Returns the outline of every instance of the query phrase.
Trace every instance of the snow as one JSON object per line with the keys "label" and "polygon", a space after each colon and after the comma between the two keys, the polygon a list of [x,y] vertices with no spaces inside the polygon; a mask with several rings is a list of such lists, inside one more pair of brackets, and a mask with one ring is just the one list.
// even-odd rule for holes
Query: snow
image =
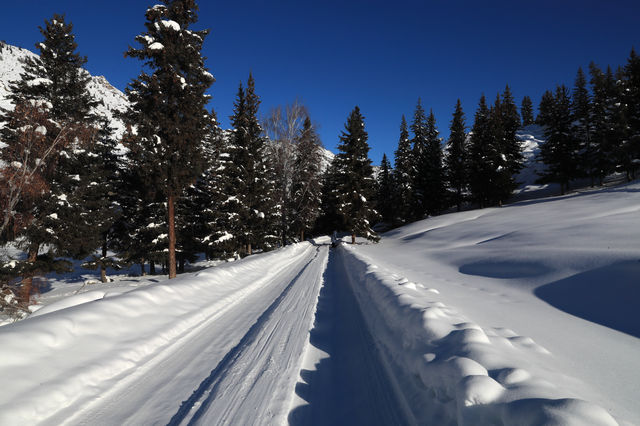
{"label": "snow", "polygon": [[[281,250],[235,262],[106,298],[96,291],[71,300],[65,309],[59,303],[53,311],[40,311],[26,320],[0,328],[0,374],[5,385],[0,390],[0,423],[37,423],[56,424],[60,422],[102,424],[187,422],[194,419],[206,424],[213,418],[224,418],[239,424],[251,423],[245,420],[259,414],[264,418],[285,418],[298,371],[298,361],[302,355],[328,253],[328,247],[302,243]],[[215,396],[222,386],[229,403],[221,404]],[[274,381],[281,385],[272,388]]]}
{"label": "snow", "polygon": [[[617,187],[520,202],[503,207],[448,214],[417,222],[384,234],[380,243],[342,244],[331,250],[329,237],[294,245],[188,273],[169,281],[158,275],[143,278],[116,274],[112,283],[93,284],[96,275],[82,273],[57,279],[49,277],[34,313],[26,319],[0,328],[0,424],[425,424],[640,424],[640,318],[636,315],[640,266],[640,182]],[[216,242],[233,237],[226,232]]]}
{"label": "snow", "polygon": [[180,29],[180,25],[176,22],[172,20],[163,20],[159,23],[164,27],[170,29],[174,31],[179,31]]}
{"label": "snow", "polygon": [[[367,245],[345,250],[350,253],[351,280],[358,295],[370,309],[370,326],[383,344],[383,352],[394,361],[397,378],[407,370],[422,377],[422,383],[411,383],[411,375],[406,375],[403,388],[408,401],[419,397],[430,402],[429,391],[443,401],[437,414],[426,404],[419,417],[437,415],[463,423],[491,416],[502,417],[505,424],[539,422],[524,415],[530,409],[547,421],[572,421],[576,423],[612,424],[611,415],[623,424],[640,424],[640,412],[636,404],[640,389],[640,323],[633,301],[640,297],[640,291],[635,284],[640,273],[640,249],[637,244],[640,233],[640,184],[636,183],[607,190],[589,191],[562,197],[517,203],[506,207],[463,212],[424,220],[387,233],[379,245]],[[439,291],[439,295],[420,288],[407,288],[406,282],[419,283]],[[476,407],[477,398],[490,406]],[[431,354],[424,362],[419,359],[424,353]]]}
{"label": "snow", "polygon": [[[125,111],[128,106],[128,102],[124,94],[113,86],[102,76],[93,76],[88,84],[88,88],[91,95],[101,102],[95,107],[95,111],[98,115],[106,117],[114,128],[114,138],[120,139],[125,130],[125,126],[122,120],[117,113]],[[18,80],[24,69],[23,61],[27,58],[35,58],[38,56],[29,50],[5,44],[1,49],[0,53],[2,57],[0,64],[0,107],[5,108],[11,108],[12,104],[8,97],[11,82]],[[35,79],[31,84],[49,84],[51,81],[44,79]],[[44,107],[52,108],[51,103],[45,103]],[[125,148],[121,146],[121,151]]]}
{"label": "snow", "polygon": [[158,42],[153,42],[147,47],[151,50],[156,51],[164,49],[164,45],[162,43]]}

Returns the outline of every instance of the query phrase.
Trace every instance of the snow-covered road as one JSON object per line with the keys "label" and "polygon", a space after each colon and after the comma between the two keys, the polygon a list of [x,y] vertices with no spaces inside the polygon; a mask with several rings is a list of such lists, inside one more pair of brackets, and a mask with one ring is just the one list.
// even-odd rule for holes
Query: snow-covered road
{"label": "snow-covered road", "polygon": [[640,393],[640,322],[634,310],[638,299],[640,183],[612,190],[442,216],[415,223],[388,233],[379,244],[346,245],[330,250],[328,238],[297,244],[120,294],[92,291],[53,303],[25,320],[0,329],[0,425],[41,424],[293,424],[447,424],[554,424],[627,425],[640,423],[640,414],[636,402]]}
{"label": "snow-covered road", "polygon": [[200,421],[210,425],[212,416],[219,423],[247,424],[259,418],[273,424],[286,416],[299,370],[299,364],[308,336],[328,254],[328,246],[305,243],[282,250],[198,273],[158,286],[136,290],[119,296],[91,302],[43,315],[0,329],[1,364],[0,375],[11,386],[0,389],[0,424],[29,424],[39,422],[47,424],[180,424]]}

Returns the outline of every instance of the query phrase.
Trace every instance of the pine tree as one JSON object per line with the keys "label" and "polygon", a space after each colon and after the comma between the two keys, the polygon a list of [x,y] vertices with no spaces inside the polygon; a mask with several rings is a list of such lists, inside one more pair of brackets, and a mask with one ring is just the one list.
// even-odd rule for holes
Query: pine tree
{"label": "pine tree", "polygon": [[620,106],[614,105],[619,101],[618,89],[611,69],[608,67],[607,72],[603,73],[597,65],[593,62],[589,65],[591,78],[590,82],[592,87],[592,107],[593,117],[592,122],[593,130],[592,135],[593,149],[595,160],[595,173],[601,185],[605,176],[613,172],[617,164],[616,151],[620,142],[618,133],[614,124],[616,112]]}
{"label": "pine tree", "polygon": [[[490,175],[492,184],[490,190],[489,199],[491,203],[501,205],[511,194],[516,185],[512,177],[513,175],[512,168],[517,169],[517,162],[513,161],[513,153],[517,151],[513,146],[513,141],[507,141],[507,130],[505,126],[505,116],[504,112],[505,106],[499,94],[497,94],[494,104],[489,111],[489,135],[488,139],[489,155],[488,159],[491,166],[491,171]],[[515,139],[515,131],[513,131],[513,136]],[[519,143],[516,141],[517,145],[519,149]],[[518,125],[520,120],[517,119]]]}
{"label": "pine tree", "polygon": [[337,181],[338,209],[346,228],[352,234],[352,243],[355,243],[356,234],[378,241],[378,235],[371,229],[370,221],[378,216],[371,204],[374,194],[374,184],[372,173],[371,161],[368,157],[369,147],[367,143],[368,136],[364,126],[364,119],[357,105],[349,116],[345,128],[340,137],[341,143],[338,147],[340,151],[335,158],[338,177]]}
{"label": "pine tree", "polygon": [[631,137],[633,133],[629,121],[629,113],[633,107],[626,102],[629,98],[628,93],[628,89],[629,83],[627,79],[625,69],[620,65],[615,72],[615,84],[614,97],[615,101],[613,105],[612,139],[618,141],[615,145],[617,164],[617,168],[625,173],[627,181],[631,181],[635,175],[635,170],[640,162],[637,160],[638,146],[635,145]]}
{"label": "pine tree", "polygon": [[122,177],[123,185],[119,195],[120,202],[123,212],[123,223],[119,224],[117,235],[118,251],[126,263],[136,263],[141,265],[141,275],[145,274],[144,264],[149,260],[150,266],[150,272],[154,273],[153,265],[157,262],[165,263],[164,254],[166,238],[168,230],[165,197],[162,190],[163,176],[162,165],[155,159],[161,156],[162,145],[154,143],[146,144],[151,141],[139,134],[135,134],[129,129],[123,137],[123,144],[128,149],[124,161]]}
{"label": "pine tree", "polygon": [[429,165],[422,163],[427,156],[428,143],[427,126],[427,120],[425,112],[420,99],[418,99],[411,127],[414,136],[411,142],[413,147],[412,152],[413,163],[412,168],[413,196],[412,217],[417,219],[422,218],[427,212],[426,199],[429,195],[425,193],[426,180],[428,179],[426,171]]}
{"label": "pine tree", "polygon": [[227,169],[226,190],[227,198],[223,206],[230,218],[230,232],[238,250],[246,254],[251,254],[255,248],[269,248],[278,243],[278,233],[279,217],[273,202],[276,198],[274,177],[265,152],[265,141],[262,135],[262,129],[257,118],[259,99],[255,93],[255,82],[250,74],[246,91],[240,84],[231,121],[233,129],[229,149],[229,161]]}
{"label": "pine tree", "polygon": [[495,105],[490,110],[486,103],[486,99],[483,94],[476,112],[470,140],[468,163],[468,182],[473,200],[478,203],[481,208],[490,205],[498,203],[506,199],[510,193],[510,188],[508,179],[505,183],[506,170],[504,157],[500,149],[500,143],[504,137],[500,108],[499,95]]}
{"label": "pine tree", "polygon": [[594,186],[597,173],[597,164],[595,156],[596,152],[592,142],[592,109],[590,95],[588,90],[586,77],[581,67],[578,69],[572,94],[572,99],[571,110],[573,117],[573,135],[579,143],[581,155],[581,168],[586,176],[591,177],[591,186]]}
{"label": "pine tree", "polygon": [[557,87],[552,111],[547,122],[542,123],[545,127],[545,135],[546,141],[540,148],[540,155],[547,168],[539,181],[543,183],[548,182],[560,182],[562,195],[568,189],[570,181],[578,176],[579,166],[579,146],[571,131],[572,125],[571,102],[568,89],[564,85]]}
{"label": "pine tree", "polygon": [[464,115],[460,100],[458,98],[450,127],[450,135],[447,146],[447,154],[445,158],[445,173],[448,186],[454,190],[453,199],[458,211],[460,211],[464,196],[467,180],[467,171],[466,166],[468,153],[467,140]]}
{"label": "pine tree", "polygon": [[91,115],[91,108],[97,104],[87,91],[87,85],[91,76],[82,68],[87,61],[86,57],[82,57],[76,52],[77,46],[73,32],[73,23],[66,23],[64,15],[55,14],[50,20],[45,20],[45,27],[38,27],[45,40],[35,45],[41,55],[37,57],[27,57],[24,61],[24,71],[20,79],[12,85],[10,98],[14,103],[25,100],[44,101],[49,107],[50,118],[62,126],[68,123],[73,123],[90,121]]}
{"label": "pine tree", "polygon": [[137,127],[139,136],[145,146],[150,148],[155,144],[159,147],[156,160],[159,164],[160,178],[167,202],[168,224],[168,248],[169,278],[176,277],[176,252],[175,211],[176,200],[187,186],[201,173],[202,163],[200,144],[206,134],[208,115],[205,106],[209,99],[205,92],[215,80],[204,66],[204,59],[201,55],[202,44],[209,31],[190,31],[189,26],[197,21],[197,6],[194,0],[165,0],[163,5],[156,5],[146,11],[146,32],[135,38],[142,48],[129,48],[125,55],[142,60],[153,73],[149,75],[144,70],[126,91],[132,107],[131,120]]}
{"label": "pine tree", "polygon": [[[121,265],[108,255],[108,250],[116,247],[113,240],[114,228],[122,213],[118,198],[119,191],[122,187],[121,177],[122,173],[118,154],[117,141],[112,137],[114,130],[105,118],[98,121],[99,127],[95,137],[84,151],[78,153],[80,182],[83,184],[71,195],[74,204],[81,207],[81,211],[77,215],[83,223],[81,227],[76,221],[67,232],[74,236],[80,241],[89,242],[88,247],[98,247],[102,250],[100,256],[93,255],[92,259],[82,266],[89,268],[99,268],[102,282],[107,282],[106,269],[110,267],[118,269]],[[90,234],[83,231],[87,229],[91,230]]]}
{"label": "pine tree", "polygon": [[522,151],[522,146],[517,136],[517,132],[521,125],[521,121],[518,110],[508,85],[503,92],[501,106],[502,126],[504,130],[504,147],[502,152],[505,156],[507,169],[509,174],[508,178],[512,181],[511,186],[515,189],[516,184],[511,178],[522,169],[524,164],[524,159]]}
{"label": "pine tree", "polygon": [[403,115],[401,120],[399,141],[397,150],[395,152],[395,183],[397,190],[397,217],[393,222],[405,223],[411,219],[414,215],[412,209],[414,206],[414,165],[413,154],[405,117]]}
{"label": "pine tree", "polygon": [[[90,253],[94,247],[89,247],[89,239],[76,239],[71,231],[82,232],[81,205],[74,204],[70,196],[81,186],[78,171],[81,167],[76,156],[93,136],[91,107],[96,106],[87,91],[88,73],[80,67],[87,61],[74,52],[77,48],[72,31],[72,25],[65,22],[64,16],[56,15],[39,30],[45,39],[35,46],[41,52],[39,57],[26,59],[20,79],[10,85],[10,99],[15,107],[13,110],[4,110],[0,120],[6,123],[2,131],[4,146],[2,156],[5,162],[20,152],[26,153],[24,143],[34,139],[25,134],[42,128],[43,137],[50,149],[45,150],[46,158],[40,155],[38,168],[43,172],[38,174],[42,180],[42,190],[39,195],[20,205],[20,216],[29,218],[18,231],[27,250],[27,261],[33,274],[47,272],[46,260],[38,261],[38,252],[46,243],[58,255],[80,258]],[[39,116],[53,125],[48,125],[43,121],[36,127],[21,125],[24,120],[30,121],[29,117]],[[30,291],[31,279],[31,275],[24,277],[26,297]],[[47,258],[53,262],[49,267],[59,269],[52,253]],[[36,262],[45,269],[33,269]]]}
{"label": "pine tree", "polygon": [[321,156],[319,139],[308,115],[305,119],[297,144],[295,160],[293,168],[291,191],[292,206],[291,213],[294,228],[299,235],[300,241],[304,241],[305,233],[312,229],[320,212],[321,192]]}
{"label": "pine tree", "polygon": [[630,55],[624,69],[624,93],[623,100],[626,107],[626,113],[629,129],[629,133],[628,137],[629,143],[627,153],[631,169],[629,179],[635,179],[637,171],[640,166],[640,58],[632,47]]}
{"label": "pine tree", "polygon": [[522,126],[528,126],[535,123],[533,111],[533,104],[529,96],[524,96],[522,100],[521,105],[520,113],[522,117]]}
{"label": "pine tree", "polygon": [[539,112],[537,117],[536,122],[541,125],[550,121],[552,115],[555,102],[554,93],[548,90],[543,93],[539,106]]}
{"label": "pine tree", "polygon": [[210,129],[209,133],[203,142],[203,154],[205,161],[204,172],[196,182],[194,192],[196,208],[199,213],[200,221],[194,225],[198,228],[195,232],[201,243],[201,249],[206,255],[208,259],[219,258],[228,258],[236,251],[229,231],[230,225],[229,217],[223,207],[227,196],[226,192],[230,157],[227,140],[217,122],[214,111],[212,111]]}
{"label": "pine tree", "polygon": [[395,216],[395,200],[394,187],[395,187],[390,163],[385,153],[383,156],[380,167],[380,171],[377,178],[377,185],[376,208],[380,215],[383,222],[392,223]]}
{"label": "pine tree", "polygon": [[339,182],[341,169],[340,163],[335,156],[332,162],[322,176],[321,192],[320,211],[313,231],[318,234],[331,234],[335,231],[343,229],[345,225],[339,211],[339,207],[340,203],[338,189],[339,191]]}
{"label": "pine tree", "polygon": [[444,184],[444,171],[442,161],[442,153],[441,140],[436,125],[435,116],[431,110],[427,120],[427,148],[422,158],[417,158],[417,173],[424,193],[423,205],[427,214],[433,215],[439,212],[445,205],[446,192]]}

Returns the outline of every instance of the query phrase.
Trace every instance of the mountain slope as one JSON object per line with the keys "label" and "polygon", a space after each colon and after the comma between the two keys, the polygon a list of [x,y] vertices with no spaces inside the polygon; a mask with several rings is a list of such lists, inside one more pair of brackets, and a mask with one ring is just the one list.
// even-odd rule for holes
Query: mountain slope
{"label": "mountain slope", "polygon": [[[116,116],[117,112],[124,112],[128,106],[128,101],[124,94],[113,86],[102,76],[92,76],[88,86],[89,91],[93,97],[100,102],[95,111],[98,115],[108,118],[115,130],[114,135],[118,138],[121,136],[125,128],[123,122]],[[36,57],[37,55],[29,50],[2,43],[0,43],[0,107],[7,108],[11,108],[11,103],[8,99],[10,83],[19,79],[22,72],[24,71],[23,60],[28,57]]]}

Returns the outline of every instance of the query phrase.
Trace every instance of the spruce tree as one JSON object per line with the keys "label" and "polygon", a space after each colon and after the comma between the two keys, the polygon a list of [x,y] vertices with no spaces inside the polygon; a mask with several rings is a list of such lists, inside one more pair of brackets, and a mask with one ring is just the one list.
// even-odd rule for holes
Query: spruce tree
{"label": "spruce tree", "polygon": [[637,171],[640,166],[640,57],[636,53],[633,47],[624,69],[624,75],[625,79],[623,100],[626,107],[626,113],[629,129],[628,141],[629,139],[628,154],[628,158],[630,159],[631,171],[629,178],[635,179]]}
{"label": "spruce tree", "polygon": [[[489,155],[487,159],[491,167],[490,174],[492,184],[490,188],[489,200],[492,205],[496,203],[499,205],[509,197],[516,185],[513,179],[513,169],[519,170],[514,163],[513,156],[516,151],[513,147],[513,141],[507,140],[507,129],[505,125],[505,105],[498,93],[494,104],[489,111],[489,131],[488,140]],[[513,131],[513,136],[515,139],[515,131]],[[520,143],[516,140],[518,148]]]}
{"label": "spruce tree", "polygon": [[578,176],[579,166],[579,148],[578,141],[573,137],[572,128],[571,102],[568,89],[564,86],[557,86],[553,108],[547,122],[544,121],[546,142],[540,148],[540,155],[547,168],[542,174],[539,182],[558,182],[561,186],[561,194],[565,193],[569,186],[571,180]]}
{"label": "spruce tree", "polygon": [[164,256],[164,252],[168,247],[166,239],[168,228],[164,194],[162,188],[164,183],[162,165],[156,160],[161,154],[162,146],[158,144],[146,144],[150,140],[137,133],[128,130],[123,137],[123,144],[127,149],[122,176],[123,186],[119,196],[124,220],[118,229],[118,240],[119,252],[124,260],[128,263],[135,263],[140,265],[142,275],[146,274],[144,264],[150,262],[150,272],[154,273],[153,265],[158,262],[166,263]]}
{"label": "spruce tree", "polygon": [[203,42],[209,31],[193,31],[188,28],[197,21],[197,6],[194,0],[165,0],[163,5],[157,5],[147,10],[146,15],[145,32],[135,38],[141,48],[129,48],[125,55],[142,60],[152,74],[147,74],[144,70],[126,91],[132,106],[131,121],[137,128],[139,137],[144,147],[158,146],[157,157],[159,176],[167,203],[169,278],[176,277],[176,251],[175,206],[185,187],[201,173],[202,163],[200,143],[204,138],[207,130],[208,116],[205,106],[209,99],[205,92],[215,80],[204,66],[204,59],[201,54]]}
{"label": "spruce tree", "polygon": [[[70,228],[68,232],[79,240],[90,241],[89,247],[98,247],[102,250],[99,256],[93,255],[91,260],[82,266],[90,268],[99,268],[102,282],[107,282],[106,269],[110,267],[117,269],[121,266],[116,260],[108,256],[108,250],[115,249],[114,234],[114,228],[122,213],[118,197],[122,184],[121,178],[122,172],[118,153],[117,142],[113,137],[114,130],[106,119],[100,119],[98,123],[98,130],[94,138],[84,151],[78,153],[80,181],[83,183],[71,196],[77,206],[82,206],[78,216],[85,226],[81,226],[76,222]],[[90,229],[89,234],[83,231]]]}
{"label": "spruce tree", "polygon": [[498,203],[506,198],[509,194],[510,190],[504,179],[506,170],[499,143],[503,138],[502,120],[499,111],[499,98],[494,106],[489,110],[484,94],[480,100],[476,113],[470,139],[468,163],[468,183],[472,198],[481,208]]}
{"label": "spruce tree", "polygon": [[394,222],[405,223],[411,219],[414,215],[412,209],[414,206],[414,165],[413,154],[406,121],[403,114],[401,121],[400,133],[397,150],[395,152],[395,182],[397,194],[397,209],[396,207],[397,216]]}
{"label": "spruce tree", "polygon": [[293,167],[291,195],[292,203],[291,215],[294,228],[298,234],[300,241],[304,241],[305,233],[312,229],[320,212],[321,192],[321,155],[319,138],[308,116],[306,116],[296,148],[296,155]]}
{"label": "spruce tree", "polygon": [[581,67],[578,69],[572,94],[572,99],[571,110],[573,117],[573,123],[572,132],[580,147],[580,162],[583,173],[591,179],[591,186],[594,186],[597,173],[597,162],[595,157],[596,153],[592,141],[592,109],[590,95],[588,90],[586,77]]}
{"label": "spruce tree", "polygon": [[444,172],[442,160],[442,154],[441,139],[437,130],[435,116],[431,110],[427,120],[427,148],[423,155],[422,159],[418,158],[417,174],[424,194],[423,203],[426,214],[433,215],[439,212],[445,205],[446,193],[444,179]]}
{"label": "spruce tree", "polygon": [[233,237],[237,250],[244,254],[251,254],[256,247],[268,248],[277,243],[278,227],[279,222],[275,206],[272,201],[275,197],[275,182],[267,161],[261,127],[257,118],[259,99],[255,93],[255,82],[250,74],[246,90],[240,85],[234,107],[234,113],[230,119],[233,129],[229,149],[229,163],[225,171],[227,175],[225,192],[227,196],[223,206],[230,218],[230,227],[229,232]]}
{"label": "spruce tree", "polygon": [[620,109],[620,105],[616,105],[619,99],[618,88],[610,67],[604,74],[596,64],[592,62],[589,67],[591,78],[590,82],[592,87],[592,109],[593,115],[592,124],[593,128],[592,137],[592,143],[595,160],[595,173],[601,185],[605,176],[615,171],[618,160],[617,152],[620,141],[620,135],[617,127],[614,123],[616,119],[616,112]]}
{"label": "spruce tree", "polygon": [[314,228],[314,232],[320,234],[330,234],[336,231],[344,228],[343,217],[340,215],[339,208],[340,203],[338,189],[339,191],[339,182],[341,170],[340,163],[335,156],[329,166],[322,176],[321,193],[320,212]]}
{"label": "spruce tree", "polygon": [[338,147],[339,151],[335,159],[338,176],[337,182],[338,210],[347,231],[351,234],[353,244],[357,235],[376,241],[380,238],[371,228],[370,222],[378,216],[372,206],[374,183],[372,173],[371,161],[368,157],[369,147],[367,141],[368,136],[364,126],[364,119],[357,105],[349,116],[345,125],[345,129],[340,137],[341,143]]}
{"label": "spruce tree", "polygon": [[616,150],[617,168],[621,171],[625,173],[627,181],[631,181],[635,175],[635,170],[640,163],[638,155],[637,139],[634,143],[632,136],[633,132],[629,123],[629,114],[633,107],[628,104],[630,88],[626,73],[623,67],[619,66],[616,71],[615,76],[614,96],[612,128],[612,139],[619,141],[615,144]]}
{"label": "spruce tree", "polygon": [[554,95],[552,91],[546,90],[543,94],[540,101],[539,108],[539,112],[536,121],[539,125],[549,122],[553,113],[553,109],[555,104],[555,100]]}
{"label": "spruce tree", "polygon": [[90,80],[90,75],[82,68],[88,60],[76,53],[77,45],[73,31],[72,23],[66,23],[64,15],[55,14],[50,20],[45,20],[45,27],[39,27],[40,32],[45,39],[35,46],[40,53],[38,57],[26,57],[24,61],[24,71],[20,79],[12,84],[10,98],[14,103],[25,100],[44,101],[49,107],[50,118],[62,126],[66,124],[91,121],[91,108],[97,105],[96,101],[91,97],[87,90],[87,85]]}
{"label": "spruce tree", "polygon": [[413,195],[412,217],[415,219],[423,218],[426,213],[426,198],[429,195],[425,193],[428,165],[424,163],[426,157],[428,148],[427,121],[426,115],[420,99],[418,99],[411,127],[414,136],[412,140],[412,151],[413,165],[412,169]]}
{"label": "spruce tree", "polygon": [[197,228],[194,232],[200,241],[201,249],[208,259],[219,258],[227,258],[233,255],[234,250],[231,234],[227,231],[230,227],[230,220],[222,205],[226,200],[226,182],[228,178],[229,162],[229,145],[225,136],[219,126],[215,117],[216,112],[212,111],[209,133],[203,142],[203,154],[205,161],[204,172],[196,182],[194,190],[195,203],[200,219],[193,225]]}
{"label": "spruce tree", "polygon": [[[41,194],[21,204],[19,215],[29,218],[17,232],[22,236],[21,242],[27,249],[27,262],[33,265],[37,263],[46,269],[31,269],[33,274],[47,272],[46,261],[37,261],[39,249],[46,244],[58,255],[82,258],[93,250],[88,239],[75,238],[72,231],[89,232],[86,228],[82,229],[82,205],[75,204],[71,197],[81,185],[78,172],[81,166],[76,155],[84,150],[84,146],[93,136],[91,107],[96,106],[87,91],[88,73],[81,68],[87,60],[75,52],[77,47],[70,23],[66,24],[64,16],[55,15],[39,29],[45,40],[35,45],[41,56],[26,58],[20,79],[10,85],[10,97],[15,109],[5,110],[0,120],[6,123],[2,131],[4,145],[2,156],[5,162],[19,152],[28,153],[25,143],[32,128],[21,124],[24,120],[29,121],[29,116],[39,116],[45,120],[32,129],[42,129],[43,136],[50,149],[38,153],[40,164],[36,167],[43,171],[38,176],[43,179]],[[25,288],[31,287],[31,276],[24,278]],[[56,263],[52,254],[46,257]],[[58,268],[53,263],[50,268]]]}
{"label": "spruce tree", "polygon": [[533,109],[533,104],[529,96],[524,96],[522,100],[521,105],[520,113],[522,117],[522,126],[528,126],[535,123]]}
{"label": "spruce tree", "polygon": [[[502,95],[501,108],[500,112],[502,117],[502,126],[504,130],[504,146],[503,151],[506,161],[506,167],[510,175],[509,178],[510,179],[521,170],[524,164],[524,160],[521,143],[517,136],[517,132],[521,126],[521,119],[510,89],[507,84]],[[515,180],[511,184],[515,189]]]}
{"label": "spruce tree", "polygon": [[376,208],[383,222],[390,224],[393,222],[395,215],[395,200],[393,176],[390,163],[385,153],[383,156],[380,167],[380,171],[377,178],[377,185]]}
{"label": "spruce tree", "polygon": [[489,139],[489,110],[487,105],[485,95],[481,96],[474,118],[474,123],[470,135],[470,141],[468,163],[468,183],[471,194],[475,202],[479,204],[481,208],[488,204],[488,195],[490,190],[491,182],[489,174],[488,163],[484,160],[488,157]]}
{"label": "spruce tree", "polygon": [[460,99],[458,98],[450,127],[450,136],[447,145],[447,154],[445,158],[445,170],[446,180],[449,186],[453,191],[453,200],[459,212],[463,201],[467,182],[467,158],[468,154],[467,139],[464,114],[462,108]]}

